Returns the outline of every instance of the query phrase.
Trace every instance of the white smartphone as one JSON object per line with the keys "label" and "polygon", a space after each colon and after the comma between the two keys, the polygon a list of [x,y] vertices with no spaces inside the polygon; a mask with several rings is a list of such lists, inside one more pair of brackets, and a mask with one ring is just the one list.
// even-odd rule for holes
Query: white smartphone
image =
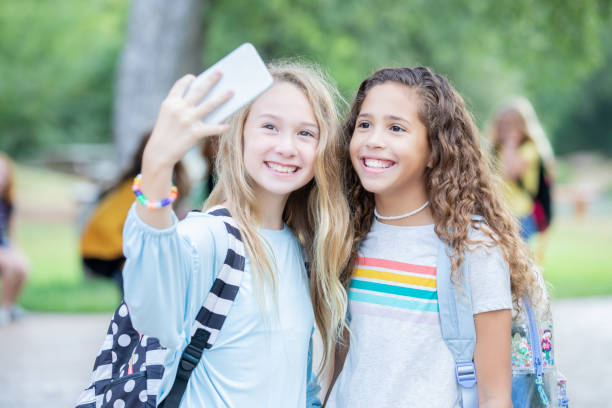
{"label": "white smartphone", "polygon": [[253,45],[249,43],[244,43],[206,70],[197,76],[192,86],[217,71],[222,72],[222,77],[202,101],[212,98],[229,90],[233,90],[233,96],[225,103],[203,118],[203,122],[211,124],[218,124],[255,99],[273,84],[273,79]]}

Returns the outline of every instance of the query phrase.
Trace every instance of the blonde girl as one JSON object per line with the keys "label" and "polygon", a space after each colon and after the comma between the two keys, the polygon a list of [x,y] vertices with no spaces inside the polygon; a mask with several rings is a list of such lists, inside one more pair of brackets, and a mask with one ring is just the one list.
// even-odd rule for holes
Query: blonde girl
{"label": "blonde girl", "polygon": [[[529,256],[513,219],[500,197],[488,164],[480,149],[477,131],[461,97],[444,78],[425,67],[381,69],[362,82],[344,127],[349,170],[348,186],[355,236],[352,258],[343,278],[349,288],[350,344],[343,368],[329,396],[328,407],[459,407],[460,401],[453,357],[442,339],[438,309],[436,285],[436,261],[440,241],[447,245],[452,261],[452,280],[469,279],[477,339],[474,357],[477,375],[480,407],[511,407],[510,335],[513,303],[534,291],[536,276],[529,263]],[[337,372],[342,364],[343,355],[339,353]]]}
{"label": "blonde girl", "polygon": [[[226,207],[238,225],[247,251],[245,271],[238,295],[213,347],[205,351],[189,382],[180,407],[292,407],[319,406],[317,381],[311,366],[311,338],[315,319],[321,330],[324,346],[323,368],[328,367],[337,334],[342,329],[347,297],[338,277],[350,254],[348,207],[337,180],[341,177],[340,144],[337,129],[336,92],[318,69],[301,64],[286,63],[270,66],[274,85],[247,107],[234,115],[229,125],[206,125],[199,120],[225,100],[198,103],[219,77],[189,88],[194,76],[186,76],[177,82],[162,105],[157,123],[144,153],[142,168],[142,193],[152,200],[160,200],[168,194],[173,166],[187,150],[203,138],[222,133],[217,161],[218,181],[204,209],[217,205]],[[124,271],[125,298],[135,328],[144,334],[157,337],[162,345],[171,349],[160,391],[160,400],[166,396],[172,385],[180,354],[189,341],[190,329],[227,252],[227,235],[222,222],[211,216],[193,213],[180,223],[168,207],[152,210],[135,202],[128,216],[124,232],[124,247],[127,260]],[[303,263],[310,260],[310,283]]]}
{"label": "blonde girl", "polygon": [[546,241],[545,233],[550,220],[546,218],[544,210],[534,200],[539,188],[540,176],[540,171],[544,171],[549,183],[553,181],[556,173],[556,163],[552,147],[531,103],[525,97],[514,97],[504,102],[494,114],[488,129],[489,139],[492,146],[494,155],[498,162],[499,172],[506,184],[504,191],[506,199],[513,214],[519,218],[521,236],[528,241],[534,234],[540,232],[537,250],[539,262],[543,259]]}

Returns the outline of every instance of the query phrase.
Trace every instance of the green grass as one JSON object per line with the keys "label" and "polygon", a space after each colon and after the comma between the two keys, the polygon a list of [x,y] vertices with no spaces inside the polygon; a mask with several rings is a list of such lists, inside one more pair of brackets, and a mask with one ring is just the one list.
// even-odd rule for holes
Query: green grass
{"label": "green grass", "polygon": [[20,204],[25,205],[32,203],[43,206],[41,209],[43,213],[46,205],[54,204],[53,206],[69,207],[72,203],[70,199],[72,195],[72,183],[80,179],[73,176],[36,167],[17,165],[16,168],[15,181],[17,188],[17,199]]}
{"label": "green grass", "polygon": [[74,203],[71,198],[73,193],[73,183],[80,180],[75,177],[39,168],[16,165],[17,205],[17,235],[19,245],[30,261],[30,277],[19,301],[27,310],[57,312],[103,312],[112,311],[120,302],[120,294],[115,284],[107,279],[86,278],[82,272],[78,243],[78,227],[70,214],[74,212]]}
{"label": "green grass", "polygon": [[23,250],[29,257],[31,264],[31,275],[28,283],[21,297],[20,302],[26,309],[41,311],[68,312],[92,312],[111,311],[118,305],[120,298],[116,285],[109,280],[101,279],[85,278],[82,271],[78,251],[78,238],[76,228],[72,223],[60,222],[39,222],[21,221],[19,228],[19,235]]}
{"label": "green grass", "polygon": [[586,220],[566,219],[557,219],[551,228],[549,242],[545,258],[544,267],[545,279],[551,283],[553,296],[557,298],[585,296],[612,295],[612,218],[595,218]]}
{"label": "green grass", "polygon": [[108,282],[97,279],[89,281],[80,281],[72,283],[65,283],[61,282],[42,285],[33,283],[28,286],[22,295],[20,303],[28,310],[50,312],[112,312],[119,304],[120,298],[116,287]]}

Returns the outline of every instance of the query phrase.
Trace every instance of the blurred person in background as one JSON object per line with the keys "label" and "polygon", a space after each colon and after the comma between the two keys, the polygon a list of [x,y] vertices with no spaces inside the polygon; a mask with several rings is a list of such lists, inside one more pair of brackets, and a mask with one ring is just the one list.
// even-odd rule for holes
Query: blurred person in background
{"label": "blurred person in background", "polygon": [[[191,191],[189,197],[184,200],[183,208],[187,210],[200,209],[203,207],[204,203],[212,191],[215,185],[215,162],[219,146],[219,136],[212,136],[201,142],[198,147],[193,149],[194,154],[190,156],[192,151],[188,152],[186,156],[183,160],[184,164],[191,176]],[[197,164],[193,165],[195,160]]]}
{"label": "blurred person in background", "polygon": [[539,262],[543,260],[547,237],[546,232],[552,218],[552,201],[551,192],[556,166],[554,154],[550,143],[531,103],[525,97],[516,97],[508,100],[497,110],[492,119],[489,132],[492,145],[500,173],[506,184],[505,192],[507,201],[511,209],[520,221],[522,237],[528,242],[537,233],[539,233],[536,257]]}
{"label": "blurred person in background", "polygon": [[[123,290],[122,277],[121,272],[124,262],[122,234],[124,222],[127,216],[128,211],[135,199],[132,189],[133,179],[140,171],[144,149],[150,136],[150,131],[143,136],[140,144],[133,157],[128,168],[122,173],[114,184],[102,193],[81,234],[80,249],[83,264],[86,274],[101,277],[109,278],[116,282],[122,292]],[[180,161],[174,168],[174,182],[182,193],[172,205],[179,215],[185,211],[178,211],[184,198],[188,196],[190,188],[189,178],[183,165]]]}
{"label": "blurred person in background", "polygon": [[29,271],[28,261],[15,243],[14,208],[14,180],[11,160],[4,154],[0,152],[0,275],[2,286],[2,295],[0,309],[0,326],[7,324],[11,321],[18,320],[25,313],[16,303],[20,293],[25,285]]}

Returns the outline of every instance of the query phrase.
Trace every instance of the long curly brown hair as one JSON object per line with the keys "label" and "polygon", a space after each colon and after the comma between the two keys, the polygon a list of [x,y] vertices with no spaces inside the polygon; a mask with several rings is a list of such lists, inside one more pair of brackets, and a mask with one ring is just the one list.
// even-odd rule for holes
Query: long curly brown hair
{"label": "long curly brown hair", "polygon": [[[348,156],[349,146],[362,105],[370,89],[377,85],[388,82],[395,82],[415,90],[420,99],[419,118],[426,127],[428,141],[431,151],[431,166],[427,168],[424,175],[426,188],[435,224],[435,231],[439,238],[448,245],[452,263],[452,279],[457,282],[461,277],[459,271],[467,250],[476,245],[499,246],[509,266],[513,299],[516,309],[520,309],[518,301],[526,295],[533,300],[538,299],[538,273],[532,261],[531,253],[519,234],[517,222],[502,200],[498,188],[501,182],[495,177],[489,159],[482,153],[477,129],[463,99],[444,77],[436,74],[426,67],[410,68],[392,68],[379,70],[361,83],[347,119],[343,126],[343,140],[345,144],[346,187],[355,232],[350,263],[343,272],[342,282],[348,285],[357,257],[358,245],[367,235],[373,222],[374,194],[364,190]],[[470,228],[481,230],[491,239],[488,243],[470,240],[468,236]],[[474,215],[481,216],[481,220],[476,219]]]}

